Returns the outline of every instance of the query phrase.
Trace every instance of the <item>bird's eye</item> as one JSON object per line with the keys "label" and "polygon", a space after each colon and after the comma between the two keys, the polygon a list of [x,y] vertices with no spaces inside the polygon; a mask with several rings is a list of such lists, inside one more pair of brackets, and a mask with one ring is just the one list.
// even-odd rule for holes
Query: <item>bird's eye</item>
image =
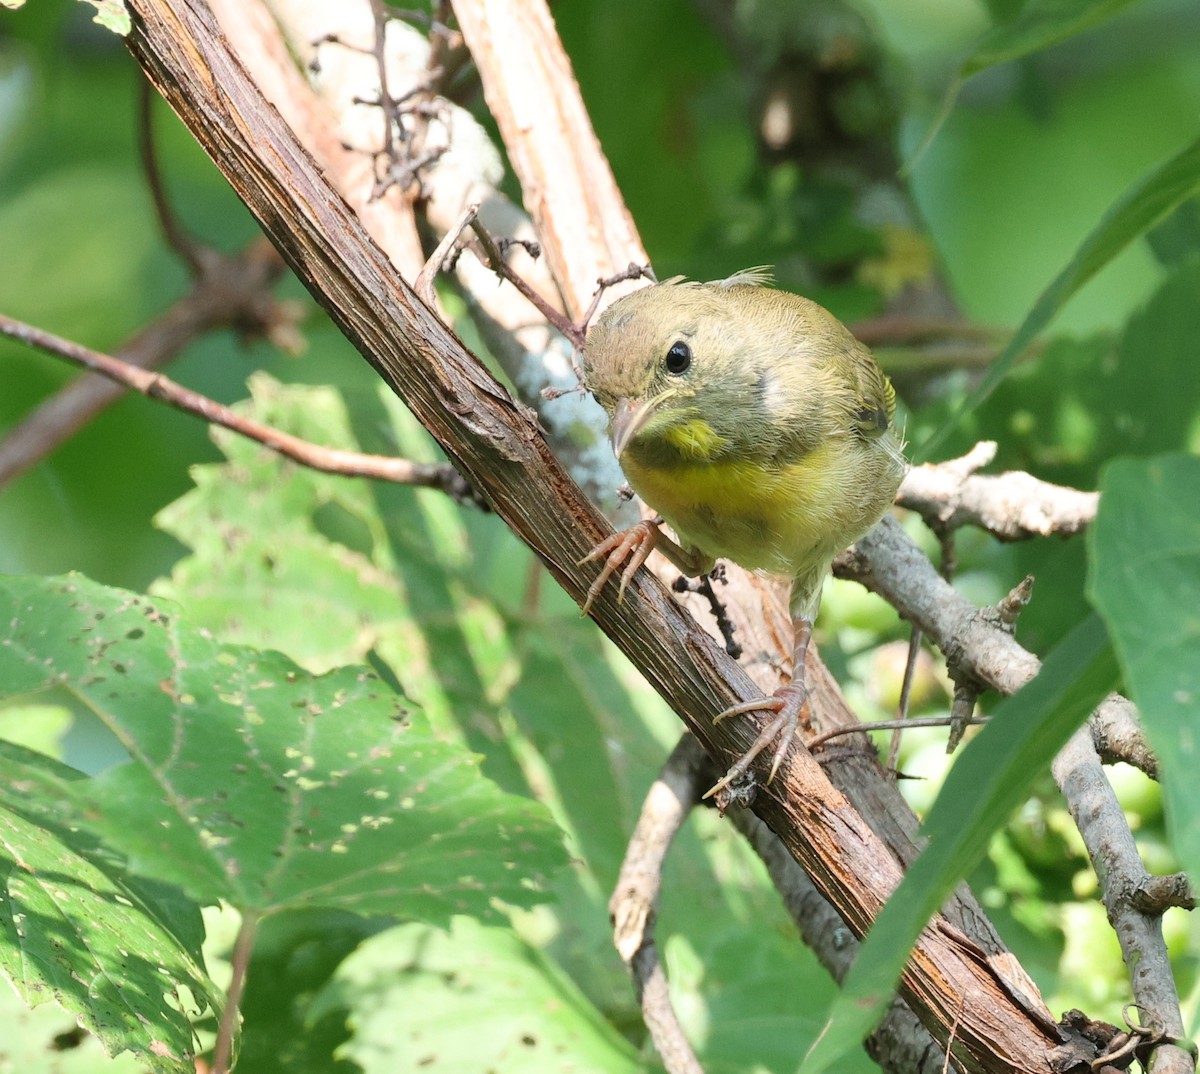
{"label": "bird's eye", "polygon": [[679,340],[671,345],[665,357],[665,365],[668,372],[674,375],[681,375],[689,369],[692,359],[692,354],[690,348],[686,342]]}

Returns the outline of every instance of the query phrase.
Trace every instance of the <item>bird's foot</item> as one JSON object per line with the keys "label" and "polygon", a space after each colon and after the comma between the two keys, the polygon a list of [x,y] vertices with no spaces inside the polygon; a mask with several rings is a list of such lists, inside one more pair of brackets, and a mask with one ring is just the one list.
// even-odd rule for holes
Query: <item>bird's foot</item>
{"label": "bird's foot", "polygon": [[620,571],[618,601],[622,600],[628,584],[656,546],[660,536],[657,523],[643,520],[624,530],[611,534],[597,545],[589,554],[578,562],[578,566],[604,557],[604,564],[600,573],[588,590],[580,614],[586,617],[596,598],[613,575]]}
{"label": "bird's foot", "polygon": [[773,713],[772,717],[762,729],[749,749],[703,797],[708,798],[722,791],[743,777],[760,754],[772,743],[776,743],[771,767],[766,783],[772,781],[798,728],[800,715],[807,703],[808,691],[801,682],[793,682],[783,686],[770,697],[763,697],[731,707],[714,718],[714,723],[734,716],[760,711]]}

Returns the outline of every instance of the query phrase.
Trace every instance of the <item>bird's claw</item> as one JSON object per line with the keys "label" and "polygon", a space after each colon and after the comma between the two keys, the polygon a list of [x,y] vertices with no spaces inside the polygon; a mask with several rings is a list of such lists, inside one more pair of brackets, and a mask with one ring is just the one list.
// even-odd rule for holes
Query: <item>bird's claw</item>
{"label": "bird's claw", "polygon": [[794,682],[782,687],[769,697],[763,697],[731,707],[714,718],[714,723],[735,716],[757,711],[768,711],[774,713],[745,754],[739,758],[721,779],[702,796],[706,799],[717,794],[741,778],[761,753],[773,742],[777,742],[766,784],[773,780],[799,727],[799,718],[807,702],[808,691],[802,684]]}
{"label": "bird's claw", "polygon": [[600,573],[588,589],[581,611],[582,617],[588,614],[595,600],[613,575],[620,569],[621,574],[617,601],[622,601],[628,585],[638,570],[645,562],[657,543],[659,531],[656,523],[643,520],[624,530],[611,534],[603,540],[585,557],[578,562],[577,567],[604,557],[604,564]]}

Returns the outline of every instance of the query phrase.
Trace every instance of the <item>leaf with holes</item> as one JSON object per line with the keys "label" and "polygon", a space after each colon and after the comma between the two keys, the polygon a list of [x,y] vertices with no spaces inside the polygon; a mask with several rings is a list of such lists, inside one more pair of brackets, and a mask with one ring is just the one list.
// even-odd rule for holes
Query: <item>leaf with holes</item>
{"label": "leaf with holes", "polygon": [[343,1013],[354,1035],[339,1051],[369,1074],[416,1074],[423,1071],[453,1070],[461,1074],[566,1074],[583,1071],[629,1074],[645,1069],[630,1043],[623,1038],[555,964],[507,930],[488,928],[469,920],[457,919],[448,931],[413,923],[391,929],[367,940],[343,962],[328,985],[317,996],[310,1017]]}
{"label": "leaf with holes", "polygon": [[172,605],[70,576],[58,579],[0,578],[0,697],[33,693],[54,686],[71,691],[93,711],[127,750],[130,761],[85,781],[42,781],[35,792],[44,799],[56,794],[74,822],[126,857],[133,871],[179,886],[200,903],[222,899],[245,911],[266,913],[302,905],[444,922],[453,914],[489,916],[496,900],[525,906],[538,900],[544,876],[566,860],[557,831],[542,806],[501,791],[479,773],[474,755],[432,737],[422,714],[364,668],[343,668],[318,677],[307,674],[281,654],[225,645],[186,624]]}
{"label": "leaf with holes", "polygon": [[10,795],[26,797],[21,810],[0,808],[0,972],[12,982],[20,998],[32,1007],[53,999],[99,1039],[110,1056],[129,1050],[153,1070],[178,1074],[196,1069],[190,1018],[216,1005],[217,990],[204,972],[200,949],[202,931],[197,909],[177,891],[124,876],[122,866],[89,835],[55,823],[46,816],[46,801],[33,793],[41,786],[65,785],[83,779],[78,773],[24,748],[0,741]]}
{"label": "leaf with holes", "polygon": [[[322,672],[341,665],[363,661],[382,639],[412,629],[410,608],[396,563],[389,554],[385,529],[371,484],[300,467],[257,443],[216,428],[212,438],[228,458],[224,463],[193,466],[190,472],[196,487],[159,512],[155,523],[192,551],[175,564],[169,577],[155,581],[151,594],[184,603],[192,620],[230,642],[279,649],[311,671]],[[235,408],[265,423],[334,448],[358,451],[344,403],[333,388],[283,385],[260,373],[249,379],[252,397]]]}

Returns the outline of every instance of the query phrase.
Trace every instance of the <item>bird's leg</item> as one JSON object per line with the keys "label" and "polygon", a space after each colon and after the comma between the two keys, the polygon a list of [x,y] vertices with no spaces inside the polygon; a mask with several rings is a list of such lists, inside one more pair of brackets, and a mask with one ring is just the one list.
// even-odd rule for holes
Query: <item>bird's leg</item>
{"label": "bird's leg", "polygon": [[763,697],[731,707],[714,718],[714,723],[730,717],[756,711],[766,711],[774,713],[748,750],[703,797],[708,798],[741,778],[748,770],[758,756],[772,743],[776,744],[767,784],[773,779],[799,726],[799,717],[807,702],[808,691],[805,683],[806,655],[811,640],[813,623],[810,618],[797,616],[794,622],[793,670],[791,680],[769,697]]}
{"label": "bird's leg", "polygon": [[626,529],[611,534],[599,543],[577,566],[603,558],[604,564],[599,575],[590,586],[581,609],[581,615],[587,615],[596,598],[614,574],[620,571],[618,601],[622,600],[627,586],[653,550],[658,549],[681,571],[691,576],[703,575],[713,568],[713,560],[694,550],[685,549],[660,531],[661,517],[653,520],[643,520]]}
{"label": "bird's leg", "polygon": [[629,582],[650,555],[661,537],[657,521],[642,520],[627,529],[612,533],[598,544],[589,554],[578,562],[577,567],[604,557],[604,564],[600,573],[590,586],[581,609],[581,615],[586,616],[596,598],[613,575],[620,569],[618,601],[622,600]]}

